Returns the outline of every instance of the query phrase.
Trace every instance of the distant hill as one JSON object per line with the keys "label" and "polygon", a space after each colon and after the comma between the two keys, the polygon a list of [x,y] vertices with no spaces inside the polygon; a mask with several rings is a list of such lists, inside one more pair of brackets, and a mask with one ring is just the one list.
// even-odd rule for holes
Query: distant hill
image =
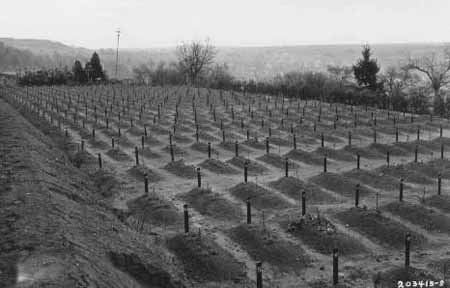
{"label": "distant hill", "polygon": [[[318,71],[325,70],[329,64],[351,65],[360,57],[361,45],[304,45],[306,46],[264,47],[218,47],[218,54],[215,60],[219,63],[227,63],[232,74],[239,78],[270,78],[278,74],[296,70],[313,70]],[[23,68],[40,64],[48,66],[66,66],[71,67],[76,58],[84,62],[88,61],[94,50],[70,46],[57,42],[47,40],[0,38],[5,45],[24,51],[28,56],[22,61],[17,61],[18,68]],[[119,74],[121,78],[132,77],[132,69],[141,64],[176,61],[175,48],[152,48],[148,49],[121,49],[119,56]],[[434,50],[442,48],[445,44],[422,44],[377,44],[371,45],[374,54],[382,68],[391,65],[397,65],[401,62],[406,60],[410,55],[415,57],[428,54]],[[99,49],[98,52],[105,68],[110,76],[114,76],[116,54],[114,49]],[[2,60],[0,53],[0,69],[3,69]],[[41,60],[33,60],[34,56]]]}

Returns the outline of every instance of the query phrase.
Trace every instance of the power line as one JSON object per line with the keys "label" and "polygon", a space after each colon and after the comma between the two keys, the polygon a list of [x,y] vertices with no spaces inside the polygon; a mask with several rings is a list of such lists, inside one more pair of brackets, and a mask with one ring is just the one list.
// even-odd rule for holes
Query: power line
{"label": "power line", "polygon": [[116,79],[118,76],[118,65],[119,49],[119,43],[120,33],[121,33],[119,28],[116,32],[117,34],[117,41],[116,58],[115,73]]}

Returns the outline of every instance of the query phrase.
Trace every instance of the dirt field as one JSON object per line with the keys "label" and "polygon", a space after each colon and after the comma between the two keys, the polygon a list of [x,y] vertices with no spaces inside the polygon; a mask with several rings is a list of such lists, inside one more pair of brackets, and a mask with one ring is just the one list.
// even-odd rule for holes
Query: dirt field
{"label": "dirt field", "polygon": [[[339,287],[397,287],[392,281],[423,280],[450,281],[445,271],[450,254],[450,190],[449,186],[450,124],[447,119],[415,115],[411,124],[411,115],[376,109],[277,97],[264,97],[233,92],[187,88],[98,86],[94,87],[0,87],[0,232],[0,287],[256,287],[256,262],[262,261],[264,287],[332,287],[332,250],[337,247],[339,254]],[[411,234],[411,269],[404,269],[405,236]],[[305,215],[301,214],[303,191],[305,196]],[[395,138],[395,127],[399,130],[399,143]],[[418,125],[421,132],[419,142],[416,135]],[[336,110],[340,120],[334,125]],[[185,215],[189,224],[186,232]],[[374,129],[378,135],[374,143]],[[376,114],[376,124],[371,117]]]}

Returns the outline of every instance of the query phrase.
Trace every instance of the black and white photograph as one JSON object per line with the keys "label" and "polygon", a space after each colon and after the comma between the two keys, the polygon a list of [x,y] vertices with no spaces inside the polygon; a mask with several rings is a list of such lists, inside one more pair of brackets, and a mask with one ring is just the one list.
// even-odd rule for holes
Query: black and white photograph
{"label": "black and white photograph", "polygon": [[450,0],[121,0],[4,0],[0,9],[0,288],[367,288],[450,287]]}

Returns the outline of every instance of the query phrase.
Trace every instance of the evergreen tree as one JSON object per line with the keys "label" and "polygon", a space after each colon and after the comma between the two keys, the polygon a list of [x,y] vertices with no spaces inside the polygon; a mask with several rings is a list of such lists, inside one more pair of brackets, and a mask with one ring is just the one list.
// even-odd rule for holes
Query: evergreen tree
{"label": "evergreen tree", "polygon": [[371,54],[372,56],[371,50],[369,45],[364,45],[362,52],[362,59],[359,59],[356,65],[353,65],[353,70],[355,78],[357,81],[359,86],[362,86],[370,89],[371,90],[377,90],[381,88],[381,84],[377,82],[377,73],[379,72],[380,68],[377,63],[376,59],[371,59]]}
{"label": "evergreen tree", "polygon": [[89,78],[93,80],[102,79],[100,80],[105,80],[105,77],[102,65],[101,64],[99,56],[96,52],[94,52],[88,65],[91,70],[90,73]]}

